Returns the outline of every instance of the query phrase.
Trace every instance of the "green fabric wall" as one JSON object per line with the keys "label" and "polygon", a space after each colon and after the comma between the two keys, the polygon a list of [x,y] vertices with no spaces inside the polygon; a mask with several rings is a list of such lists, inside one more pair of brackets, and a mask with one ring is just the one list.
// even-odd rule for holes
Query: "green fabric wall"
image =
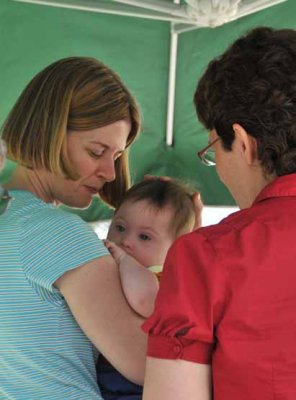
{"label": "green fabric wall", "polygon": [[[50,63],[60,58],[74,55],[91,56],[100,59],[117,71],[136,97],[141,108],[143,117],[143,127],[141,135],[132,148],[130,154],[130,162],[133,182],[140,181],[145,173],[175,176],[192,184],[200,190],[206,205],[229,205],[234,204],[230,195],[219,181],[214,169],[202,166],[196,156],[196,151],[207,144],[207,133],[196,119],[192,99],[197,81],[210,59],[222,52],[229,44],[241,34],[252,27],[263,25],[281,28],[296,28],[296,2],[292,0],[214,29],[199,29],[181,34],[179,38],[174,136],[174,147],[167,148],[165,143],[170,31],[170,23],[88,12],[1,0],[0,7],[0,123],[1,125],[19,94],[30,79],[40,70]],[[96,201],[89,209],[78,213],[86,220],[93,220],[105,218],[110,215],[110,211]],[[8,179],[13,167],[12,163],[8,162],[1,179],[3,183]]]}

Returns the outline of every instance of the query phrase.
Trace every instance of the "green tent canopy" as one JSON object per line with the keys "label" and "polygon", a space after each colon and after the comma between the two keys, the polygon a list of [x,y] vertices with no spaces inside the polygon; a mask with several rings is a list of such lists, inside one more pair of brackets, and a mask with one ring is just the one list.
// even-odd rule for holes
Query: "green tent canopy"
{"label": "green tent canopy", "polygon": [[[167,116],[171,31],[171,22],[167,21],[96,12],[60,7],[53,7],[10,0],[1,0],[0,9],[0,86],[1,90],[0,103],[0,123],[2,124],[20,93],[31,78],[44,67],[58,59],[70,56],[90,56],[102,60],[119,74],[135,96],[140,106],[143,118],[143,125],[141,135],[130,150],[130,165],[133,183],[141,180],[145,174],[173,176],[188,182],[201,191],[205,204],[210,205],[233,205],[234,201],[218,179],[214,168],[204,167],[196,157],[196,152],[207,144],[208,134],[196,118],[192,99],[198,79],[211,59],[221,53],[230,43],[247,30],[257,26],[269,26],[279,28],[296,28],[296,1],[288,0],[282,3],[214,28],[205,27],[189,30],[178,35],[178,47],[176,68],[173,124],[172,129],[173,139],[171,145],[167,145]],[[92,221],[109,217],[112,212],[97,199],[88,210],[77,211],[85,220]],[[0,179],[2,183],[8,180],[15,164],[8,161]],[[117,1],[101,2],[97,0],[92,0],[92,5],[95,1],[109,5]],[[174,2],[167,0],[167,4]]]}

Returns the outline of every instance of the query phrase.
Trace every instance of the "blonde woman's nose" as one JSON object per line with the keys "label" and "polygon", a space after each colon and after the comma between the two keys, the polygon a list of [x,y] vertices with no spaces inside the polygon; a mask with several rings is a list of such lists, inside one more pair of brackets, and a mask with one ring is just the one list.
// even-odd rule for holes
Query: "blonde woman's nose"
{"label": "blonde woman's nose", "polygon": [[115,164],[114,159],[110,157],[103,160],[102,161],[98,167],[97,171],[97,175],[101,177],[103,177],[106,182],[110,182],[114,181],[116,177],[115,168]]}

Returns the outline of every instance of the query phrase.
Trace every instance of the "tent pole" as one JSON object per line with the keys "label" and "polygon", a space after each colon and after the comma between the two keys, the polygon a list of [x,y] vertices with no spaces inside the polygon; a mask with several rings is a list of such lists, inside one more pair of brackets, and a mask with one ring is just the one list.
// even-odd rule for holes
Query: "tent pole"
{"label": "tent pole", "polygon": [[[178,33],[174,31],[174,23],[171,23],[171,31],[170,52],[169,71],[168,92],[167,115],[166,141],[167,146],[171,147],[173,144],[173,137],[174,119],[175,97],[176,72],[177,64],[178,37]],[[180,0],[174,0],[175,2]]]}

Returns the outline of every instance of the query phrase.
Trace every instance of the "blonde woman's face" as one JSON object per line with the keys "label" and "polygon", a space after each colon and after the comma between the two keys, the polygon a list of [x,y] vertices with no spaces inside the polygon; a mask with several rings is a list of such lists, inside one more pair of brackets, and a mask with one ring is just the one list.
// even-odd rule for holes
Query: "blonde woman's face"
{"label": "blonde woman's face", "polygon": [[67,139],[67,149],[69,160],[75,171],[78,175],[79,179],[74,181],[69,179],[62,178],[59,183],[55,187],[55,198],[62,203],[71,207],[84,208],[88,207],[94,197],[106,182],[112,182],[115,178],[115,160],[121,156],[126,146],[127,141],[131,128],[131,124],[129,120],[121,120],[106,126],[91,130],[83,131],[69,131]]}

